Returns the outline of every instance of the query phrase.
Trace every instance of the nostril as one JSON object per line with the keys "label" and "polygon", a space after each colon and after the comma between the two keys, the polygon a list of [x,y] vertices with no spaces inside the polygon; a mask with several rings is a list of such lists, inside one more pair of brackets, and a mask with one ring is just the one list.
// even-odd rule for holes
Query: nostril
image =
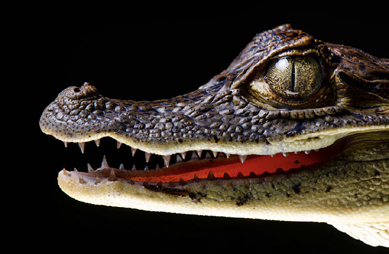
{"label": "nostril", "polygon": [[80,90],[77,86],[75,89],[74,87],[74,92],[76,93],[80,92]]}

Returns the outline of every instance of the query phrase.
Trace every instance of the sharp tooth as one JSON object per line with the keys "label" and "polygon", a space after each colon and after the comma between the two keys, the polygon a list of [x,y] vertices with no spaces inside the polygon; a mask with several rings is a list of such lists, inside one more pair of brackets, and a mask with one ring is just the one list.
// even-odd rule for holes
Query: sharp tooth
{"label": "sharp tooth", "polygon": [[132,170],[137,170],[135,165],[133,165],[132,168]]}
{"label": "sharp tooth", "polygon": [[94,170],[90,164],[88,162],[87,166],[88,172],[91,172],[89,173],[94,172]]}
{"label": "sharp tooth", "polygon": [[65,149],[66,148],[68,147],[68,142],[64,142]]}
{"label": "sharp tooth", "polygon": [[194,174],[194,178],[192,179],[196,182],[197,181],[199,181],[199,179],[197,175],[198,174]]}
{"label": "sharp tooth", "polygon": [[86,184],[86,181],[79,176],[79,183],[82,184]]}
{"label": "sharp tooth", "polygon": [[209,152],[206,152],[205,157],[205,159],[212,159],[212,157]]}
{"label": "sharp tooth", "polygon": [[62,173],[67,176],[71,176],[72,175],[68,172],[70,171],[68,171],[64,168],[63,167]]}
{"label": "sharp tooth", "polygon": [[78,144],[80,148],[82,153],[84,153],[85,147],[85,142],[79,142]]}
{"label": "sharp tooth", "polygon": [[244,177],[242,173],[243,172],[239,172],[237,176],[238,179],[243,179]]}
{"label": "sharp tooth", "polygon": [[95,184],[97,184],[101,182],[98,177],[96,177],[95,182]]}
{"label": "sharp tooth", "polygon": [[247,158],[247,155],[239,155],[239,160],[240,158],[241,163],[244,163]]}
{"label": "sharp tooth", "polygon": [[121,147],[122,143],[121,142],[117,142],[117,149],[119,149]]}
{"label": "sharp tooth", "polygon": [[106,159],[106,157],[104,154],[103,159],[101,164],[101,168],[109,168],[109,166]]}
{"label": "sharp tooth", "polygon": [[76,169],[75,166],[73,171],[75,172],[79,172],[77,169],[77,167]]}
{"label": "sharp tooth", "polygon": [[285,158],[289,156],[289,153],[282,153]]}
{"label": "sharp tooth", "polygon": [[201,158],[202,156],[202,154],[203,150],[197,150],[198,157]]}
{"label": "sharp tooth", "polygon": [[159,169],[160,168],[159,164],[156,164],[155,169]]}
{"label": "sharp tooth", "polygon": [[179,183],[181,185],[185,185],[186,183],[181,177]]}
{"label": "sharp tooth", "polygon": [[305,154],[309,155],[311,151],[305,151],[304,150]]}
{"label": "sharp tooth", "polygon": [[145,187],[149,187],[148,181],[146,179],[143,183],[144,188]]}
{"label": "sharp tooth", "polygon": [[149,170],[148,166],[146,165],[144,169],[145,171]]}
{"label": "sharp tooth", "polygon": [[119,167],[119,170],[124,170],[125,169],[123,163],[121,163]]}
{"label": "sharp tooth", "polygon": [[226,157],[226,158],[230,158],[230,154],[229,153],[225,153]]}
{"label": "sharp tooth", "polygon": [[207,179],[210,180],[215,180],[216,179],[212,171],[209,171],[209,173]]}
{"label": "sharp tooth", "polygon": [[215,159],[218,155],[218,152],[212,151],[212,152]]}
{"label": "sharp tooth", "polygon": [[112,168],[110,172],[110,174],[108,178],[109,181],[116,181],[117,179],[117,177],[113,168]]}
{"label": "sharp tooth", "polygon": [[230,177],[228,173],[226,171],[223,176],[224,179],[230,179]]}
{"label": "sharp tooth", "polygon": [[164,161],[164,165],[165,167],[169,167],[171,155],[164,155],[166,156],[162,156]]}
{"label": "sharp tooth", "polygon": [[100,145],[100,139],[96,139],[98,140],[95,140],[95,143],[98,148]]}
{"label": "sharp tooth", "polygon": [[273,158],[274,156],[274,154],[269,155]]}
{"label": "sharp tooth", "polygon": [[148,163],[150,159],[151,153],[149,153],[145,152],[145,157],[146,163]]}
{"label": "sharp tooth", "polygon": [[316,149],[313,151],[318,152],[319,152],[320,149]]}
{"label": "sharp tooth", "polygon": [[181,155],[182,159],[185,160],[186,156],[186,152],[182,152]]}
{"label": "sharp tooth", "polygon": [[134,156],[137,150],[136,148],[132,148],[131,146],[131,150],[132,156]]}

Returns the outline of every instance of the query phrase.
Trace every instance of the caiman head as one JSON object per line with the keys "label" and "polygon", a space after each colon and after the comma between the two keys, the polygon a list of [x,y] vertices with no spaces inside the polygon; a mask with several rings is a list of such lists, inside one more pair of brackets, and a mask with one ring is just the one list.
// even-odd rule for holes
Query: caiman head
{"label": "caiman head", "polygon": [[153,101],[136,101],[111,99],[99,94],[96,88],[87,83],[79,87],[72,86],[64,90],[44,111],[39,122],[43,132],[65,142],[78,142],[82,151],[86,141],[97,141],[107,136],[131,147],[133,154],[144,153],[147,168],[140,170],[109,167],[105,160],[97,171],[88,166],[88,172],[62,170],[57,178],[61,189],[73,198],[89,203],[177,213],[281,220],[326,222],[369,244],[389,246],[389,61],[372,56],[352,47],[322,42],[301,31],[292,29],[290,25],[284,25],[257,35],[230,65],[227,69],[193,92],[169,99]]}

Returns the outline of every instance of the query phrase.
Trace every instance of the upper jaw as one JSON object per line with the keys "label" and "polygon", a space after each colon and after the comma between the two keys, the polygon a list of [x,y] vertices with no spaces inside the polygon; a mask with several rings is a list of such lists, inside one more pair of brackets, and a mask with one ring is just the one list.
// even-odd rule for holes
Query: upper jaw
{"label": "upper jaw", "polygon": [[[384,130],[388,130],[388,125],[374,120],[375,114],[366,114],[356,118],[354,112],[348,112],[339,107],[330,107],[318,110],[294,110],[300,113],[297,117],[292,116],[291,111],[272,111],[261,109],[245,102],[244,98],[237,95],[231,96],[226,95],[217,97],[201,89],[185,95],[167,100],[160,100],[156,102],[143,102],[123,101],[107,98],[98,94],[96,88],[87,83],[79,88],[75,87],[70,87],[64,90],[44,111],[40,120],[40,126],[43,132],[66,142],[85,142],[99,139],[108,136],[132,147],[150,153],[165,155],[195,150],[209,150],[231,154],[247,155],[252,154],[261,154],[266,155],[319,149],[330,145],[340,138],[351,134]],[[379,121],[389,121],[388,117],[381,116]],[[216,100],[212,102],[211,97]]]}

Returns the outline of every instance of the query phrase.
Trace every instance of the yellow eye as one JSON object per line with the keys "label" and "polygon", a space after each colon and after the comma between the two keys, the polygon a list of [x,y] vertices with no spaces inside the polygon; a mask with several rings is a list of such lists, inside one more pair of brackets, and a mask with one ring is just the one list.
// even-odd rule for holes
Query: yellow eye
{"label": "yellow eye", "polygon": [[268,66],[265,77],[266,81],[273,92],[277,95],[286,100],[291,100],[298,101],[306,99],[314,93],[321,87],[322,75],[320,64],[315,59],[310,56],[302,56],[294,57],[288,56],[286,57],[278,58],[271,61]]}

